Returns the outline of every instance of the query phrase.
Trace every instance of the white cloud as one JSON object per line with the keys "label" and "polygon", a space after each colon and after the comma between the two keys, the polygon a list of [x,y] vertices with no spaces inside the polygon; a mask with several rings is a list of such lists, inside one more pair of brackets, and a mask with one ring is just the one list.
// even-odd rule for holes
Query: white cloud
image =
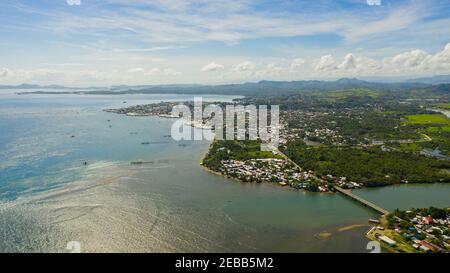
{"label": "white cloud", "polygon": [[151,69],[144,74],[150,76],[156,75],[162,72],[161,71],[159,68],[153,68]]}
{"label": "white cloud", "polygon": [[384,76],[417,75],[424,74],[446,74],[450,73],[450,42],[442,51],[432,54],[420,49],[416,49],[400,53],[391,57],[385,58],[382,60],[376,60],[362,56],[357,56],[351,53],[347,54],[342,62],[338,63],[332,55],[323,56],[317,61],[315,66],[316,76],[324,75],[347,76],[371,76],[375,75]]}
{"label": "white cloud", "polygon": [[336,69],[336,63],[333,56],[331,55],[324,55],[326,56],[322,56],[319,61],[315,67],[315,70],[318,71],[330,71]]}
{"label": "white cloud", "polygon": [[[83,67],[59,65],[55,61],[54,65],[25,69],[0,68],[0,83],[5,84],[19,84],[23,82],[44,84],[91,85],[95,83],[104,85],[119,84],[154,84],[187,83],[225,83],[267,80],[296,80],[330,78],[347,77],[405,76],[439,74],[450,74],[450,42],[441,50],[434,52],[413,48],[409,50],[386,53],[369,57],[365,53],[365,49],[357,50],[343,54],[338,48],[329,55],[322,56],[315,52],[311,54],[304,52],[305,59],[264,56],[260,57],[224,56],[217,55],[212,63],[209,56],[192,58],[184,57],[167,58],[163,61],[158,63],[149,63],[146,59],[131,61],[127,59],[121,62],[114,62],[102,63],[97,67],[95,62],[91,64],[95,58],[84,57],[75,60],[85,64]],[[212,71],[217,66],[216,73],[201,73],[202,68],[206,71]],[[7,62],[4,67],[11,67]],[[114,54],[121,58],[122,54]]]}
{"label": "white cloud", "polygon": [[48,66],[65,67],[71,67],[80,66],[84,66],[84,64],[78,63],[43,63],[42,65]]}
{"label": "white cloud", "polygon": [[9,73],[9,69],[5,68],[1,68],[0,71],[0,78],[3,77],[7,77]]}
{"label": "white cloud", "polygon": [[427,64],[426,64],[428,69],[439,71],[445,71],[446,73],[450,73],[450,43],[448,43],[444,49],[444,50],[436,54],[431,56],[427,59],[426,60]]}
{"label": "white cloud", "polygon": [[134,52],[150,52],[159,51],[170,50],[187,48],[184,46],[160,46],[158,47],[142,48],[138,48],[120,49],[115,49],[110,51],[110,52],[115,53]]}
{"label": "white cloud", "polygon": [[425,72],[429,71],[433,72],[450,73],[450,43],[448,43],[443,50],[433,55],[423,50],[419,49],[412,50],[407,52],[401,53],[391,58],[386,58],[384,61],[385,66],[394,70],[398,72],[404,73],[422,71],[420,72]]}
{"label": "white cloud", "polygon": [[[232,44],[248,39],[279,37],[288,37],[332,33],[348,39],[363,39],[366,35],[377,34],[382,35],[392,29],[397,30],[410,26],[424,18],[430,8],[425,4],[421,4],[416,1],[403,5],[392,5],[392,8],[380,10],[378,13],[346,12],[339,9],[333,9],[334,5],[323,5],[324,9],[319,12],[306,10],[300,13],[292,11],[280,12],[273,12],[255,9],[255,2],[246,0],[238,1],[175,0],[167,1],[157,0],[153,1],[143,0],[106,0],[105,6],[94,11],[88,11],[84,14],[49,14],[43,27],[58,32],[71,32],[96,35],[104,35],[109,31],[125,31],[128,38],[134,36],[141,41],[156,43],[204,41],[219,41]],[[108,3],[121,3],[120,8],[108,9]],[[381,0],[368,0],[370,4],[376,5]],[[290,3],[283,3],[284,4],[289,7]],[[77,0],[66,0],[73,2]]]}
{"label": "white cloud", "polygon": [[126,71],[129,73],[144,73],[144,69],[142,68],[133,68]]}
{"label": "white cloud", "polygon": [[78,6],[82,4],[82,1],[80,0],[66,0],[66,3],[71,6],[75,6],[74,5]]}
{"label": "white cloud", "polygon": [[127,70],[128,73],[135,74],[139,74],[149,76],[159,75],[170,76],[177,76],[181,74],[181,72],[179,72],[171,68],[166,68],[162,69],[158,68],[154,68],[147,70],[143,68],[137,67],[139,68],[134,68]]}
{"label": "white cloud", "polygon": [[367,0],[367,4],[371,6],[380,6],[382,3],[382,1],[380,0]]}
{"label": "white cloud", "polygon": [[275,63],[271,63],[267,64],[265,69],[265,73],[271,75],[277,74],[281,74],[282,73],[284,69]]}
{"label": "white cloud", "polygon": [[175,70],[171,68],[165,68],[167,69],[163,69],[162,71],[164,75],[169,76],[176,76],[181,75],[181,72]]}
{"label": "white cloud", "polygon": [[391,63],[395,65],[404,67],[409,68],[416,67],[422,65],[426,59],[430,57],[430,55],[426,52],[422,50],[417,49],[411,51],[402,53],[395,56],[390,60]]}
{"label": "white cloud", "polygon": [[233,70],[239,72],[249,71],[253,71],[255,69],[255,65],[251,62],[250,61],[246,61],[246,62],[241,63],[234,66]]}
{"label": "white cloud", "polygon": [[292,60],[290,67],[293,70],[297,69],[304,65],[305,64],[305,60],[300,58],[295,58],[297,59]]}
{"label": "white cloud", "polygon": [[202,73],[203,72],[210,71],[215,71],[224,69],[224,66],[223,65],[212,62],[213,63],[210,63],[201,68]]}
{"label": "white cloud", "polygon": [[350,53],[345,56],[343,63],[341,63],[338,67],[338,68],[343,69],[352,69],[356,68],[356,60],[355,56],[351,53]]}
{"label": "white cloud", "polygon": [[[419,21],[420,22],[419,26],[424,26],[428,24],[420,21],[431,15],[431,12],[429,7],[425,1],[412,1],[406,5],[391,9],[381,17],[368,14],[366,18],[347,18],[352,22],[347,24],[342,28],[342,32],[338,30],[336,32],[343,36],[348,42],[354,42],[361,41],[365,38],[394,37],[394,31],[403,36],[406,33],[417,33],[415,27]],[[380,13],[373,13],[374,15]]]}

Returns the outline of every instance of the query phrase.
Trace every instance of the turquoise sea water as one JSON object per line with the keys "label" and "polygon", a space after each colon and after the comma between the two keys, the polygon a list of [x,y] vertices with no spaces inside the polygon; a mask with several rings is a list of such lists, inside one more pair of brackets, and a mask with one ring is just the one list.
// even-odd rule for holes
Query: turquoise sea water
{"label": "turquoise sea water", "polygon": [[[183,101],[193,97],[180,95],[99,96],[18,96],[4,91],[0,97],[0,252],[67,252],[66,246],[69,241],[79,241],[83,252],[237,252],[247,251],[270,252],[366,252],[366,241],[362,235],[367,229],[367,219],[377,216],[372,212],[339,195],[325,194],[310,194],[266,184],[244,184],[213,175],[201,168],[198,163],[208,148],[208,141],[177,142],[168,137],[173,120],[153,117],[130,117],[103,112],[102,109],[162,101]],[[390,208],[414,203],[398,200],[418,190],[400,190],[392,198],[388,187],[380,195],[365,189],[360,193]],[[448,203],[450,187],[443,185],[438,188],[439,195],[434,195],[431,187],[428,196],[441,205]],[[232,97],[204,96],[203,100],[231,100]],[[135,160],[152,161],[152,164],[130,165]],[[339,230],[349,225],[359,225],[349,230]],[[142,141],[155,144],[141,145]],[[420,205],[427,203],[424,197]],[[84,167],[83,161],[90,163]]]}

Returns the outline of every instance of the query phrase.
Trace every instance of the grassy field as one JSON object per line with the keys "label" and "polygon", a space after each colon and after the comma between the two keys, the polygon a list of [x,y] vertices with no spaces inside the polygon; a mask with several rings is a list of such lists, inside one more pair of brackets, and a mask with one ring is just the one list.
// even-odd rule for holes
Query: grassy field
{"label": "grassy field", "polygon": [[446,126],[438,127],[433,126],[431,127],[427,127],[425,130],[425,132],[430,133],[439,133],[443,132],[448,133],[450,132],[450,126]]}
{"label": "grassy field", "polygon": [[405,124],[417,125],[438,124],[446,125],[450,125],[450,118],[447,118],[445,115],[441,114],[417,114],[415,115],[410,115],[406,116],[406,120]]}
{"label": "grassy field", "polygon": [[450,110],[450,103],[439,103],[441,104],[437,104],[436,107],[440,109]]}
{"label": "grassy field", "polygon": [[[395,231],[387,229],[383,231],[376,229],[371,232],[367,234],[366,235],[366,236],[369,240],[376,241],[380,242],[381,245],[390,252],[397,253],[421,253],[415,249],[400,235],[395,232]],[[374,236],[377,234],[383,235],[396,241],[397,245],[395,246],[390,246],[382,242]]]}
{"label": "grassy field", "polygon": [[[376,241],[380,242],[380,243],[384,248],[390,252],[397,253],[401,252],[406,253],[419,253],[421,252],[413,248],[409,242],[399,234],[393,230],[387,228],[385,216],[380,219],[381,221],[381,225],[386,229],[384,230],[374,229],[367,233],[366,236],[369,240]],[[392,239],[397,242],[396,246],[390,246],[380,241],[380,240],[376,238],[375,234],[378,234],[386,236]]]}
{"label": "grassy field", "polygon": [[323,95],[323,96],[334,99],[345,99],[351,97],[362,97],[366,96],[374,98],[380,97],[380,93],[372,90],[360,89],[356,89],[354,90],[334,91],[328,92],[324,94]]}

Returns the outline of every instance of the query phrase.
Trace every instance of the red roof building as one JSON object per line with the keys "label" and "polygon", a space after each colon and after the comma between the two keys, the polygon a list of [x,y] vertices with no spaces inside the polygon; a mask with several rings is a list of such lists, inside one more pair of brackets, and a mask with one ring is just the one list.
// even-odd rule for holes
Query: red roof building
{"label": "red roof building", "polygon": [[435,223],[435,222],[431,215],[428,216],[423,218],[424,223],[427,225],[429,225]]}

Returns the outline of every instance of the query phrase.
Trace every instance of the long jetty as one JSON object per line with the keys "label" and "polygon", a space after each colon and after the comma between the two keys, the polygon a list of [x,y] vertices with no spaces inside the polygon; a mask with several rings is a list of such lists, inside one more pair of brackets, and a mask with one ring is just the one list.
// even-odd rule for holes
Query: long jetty
{"label": "long jetty", "polygon": [[373,210],[382,215],[386,215],[390,212],[386,210],[379,206],[360,197],[354,194],[349,190],[346,190],[341,188],[337,186],[333,187],[340,193],[365,206],[372,209]]}

